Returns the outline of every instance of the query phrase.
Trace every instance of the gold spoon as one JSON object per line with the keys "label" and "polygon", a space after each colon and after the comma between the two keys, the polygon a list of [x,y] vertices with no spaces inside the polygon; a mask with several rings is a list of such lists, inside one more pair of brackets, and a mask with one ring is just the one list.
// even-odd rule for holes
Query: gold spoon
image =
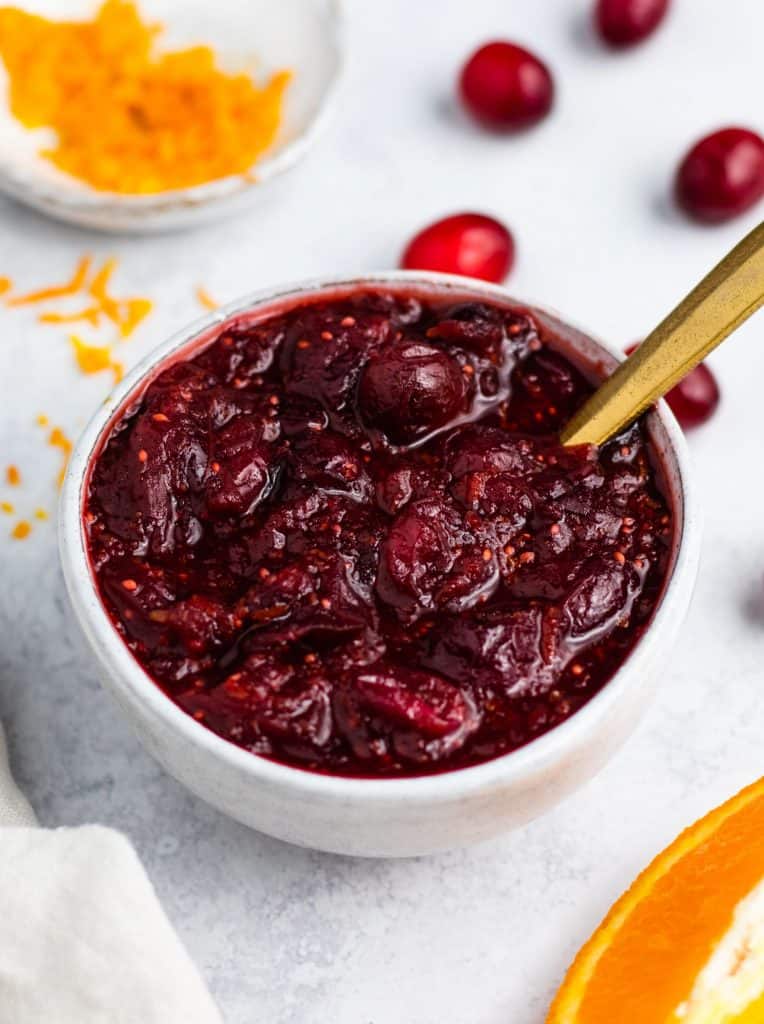
{"label": "gold spoon", "polygon": [[683,300],[652,332],[632,355],[617,368],[574,416],[561,433],[561,442],[567,446],[586,444],[601,445],[637,417],[683,378],[729,335],[764,304],[764,221],[736,246]]}

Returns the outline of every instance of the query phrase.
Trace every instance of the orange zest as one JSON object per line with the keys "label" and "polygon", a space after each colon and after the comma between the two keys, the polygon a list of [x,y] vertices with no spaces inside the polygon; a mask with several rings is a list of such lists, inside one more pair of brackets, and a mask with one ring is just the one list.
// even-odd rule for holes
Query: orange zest
{"label": "orange zest", "polygon": [[112,277],[117,265],[116,259],[111,258],[106,260],[100,270],[96,273],[91,282],[88,289],[90,295],[98,301],[100,307],[109,315],[113,314],[112,306],[117,305],[109,295],[107,290]]}
{"label": "orange zest", "polygon": [[64,314],[53,312],[46,312],[39,315],[38,319],[41,323],[52,324],[66,324],[78,322],[84,320],[88,322],[92,326],[97,327],[100,321],[102,311],[99,306],[91,306],[70,314]]}
{"label": "orange zest", "polygon": [[56,143],[41,153],[58,168],[97,189],[126,194],[155,193],[246,173],[274,140],[280,126],[284,93],[291,76],[287,71],[277,72],[260,87],[248,74],[223,72],[211,47],[201,46],[161,53],[155,45],[163,26],[144,21],[133,0],[105,0],[93,18],[86,21],[55,21],[12,7],[0,8],[0,55],[8,72],[10,108],[15,117],[28,129],[47,127],[55,131]]}
{"label": "orange zest", "polygon": [[79,262],[72,278],[63,285],[53,286],[27,293],[20,296],[13,297],[8,300],[8,305],[13,307],[36,303],[53,299],[74,296],[83,288],[91,265],[91,260],[90,256],[84,256]]}
{"label": "orange zest", "polygon": [[130,336],[133,332],[151,311],[153,307],[153,303],[147,299],[136,298],[123,301],[120,305],[120,317],[118,321],[118,325],[121,337],[125,339]]}
{"label": "orange zest", "polygon": [[96,302],[99,310],[118,327],[120,334],[123,339],[129,336],[153,308],[150,300],[141,298],[122,300],[114,298],[109,292],[109,286],[118,264],[116,259],[112,258],[106,260],[90,282],[88,293]]}
{"label": "orange zest", "polygon": [[743,791],[684,832],[656,858],[615,905],[573,963],[549,1013],[546,1024],[724,1024],[760,1024],[764,1019],[764,778]]}
{"label": "orange zest", "polygon": [[93,374],[105,370],[111,370],[114,374],[116,384],[122,379],[124,369],[121,363],[116,362],[113,358],[111,346],[93,346],[88,344],[75,335],[70,335],[70,341],[72,345],[77,365],[84,374]]}
{"label": "orange zest", "polygon": [[110,294],[109,287],[119,262],[113,258],[106,259],[88,280],[93,260],[88,255],[79,261],[71,279],[63,285],[57,285],[40,289],[7,299],[8,305],[15,307],[43,303],[54,299],[74,297],[84,293],[89,304],[70,313],[44,309],[37,318],[42,324],[65,325],[83,321],[97,328],[104,316],[117,327],[121,339],[128,338],[153,309],[153,304],[149,299],[140,297],[118,298]]}
{"label": "orange zest", "polygon": [[16,524],[11,532],[12,539],[23,540],[27,538],[31,532],[32,528],[29,522],[22,520]]}
{"label": "orange zest", "polygon": [[197,299],[202,306],[208,310],[212,311],[218,308],[219,304],[209,293],[204,287],[200,285],[196,288],[195,293]]}
{"label": "orange zest", "polygon": [[6,469],[6,481],[9,486],[19,486],[21,482],[21,473],[17,466],[13,465],[9,465]]}
{"label": "orange zest", "polygon": [[59,449],[63,457],[63,464],[58,475],[57,480],[59,488],[63,481],[70,456],[73,449],[73,445],[71,441],[60,427],[53,427],[48,438],[48,444],[52,447]]}

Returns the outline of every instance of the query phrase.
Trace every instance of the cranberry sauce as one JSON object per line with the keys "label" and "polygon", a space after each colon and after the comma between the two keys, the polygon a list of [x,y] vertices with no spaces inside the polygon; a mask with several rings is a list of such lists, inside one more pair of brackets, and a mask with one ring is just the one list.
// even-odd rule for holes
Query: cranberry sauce
{"label": "cranberry sauce", "polygon": [[556,433],[592,390],[576,368],[546,345],[546,335],[526,313],[479,304],[434,304],[412,297],[362,290],[345,298],[302,304],[259,322],[230,322],[200,355],[167,368],[115,427],[92,472],[85,514],[92,564],[104,603],[134,657],[174,702],[204,725],[247,750],[306,769],[355,776],[413,775],[470,765],[510,752],[567,719],[606,683],[639,638],[657,602],[665,574],[672,527],[668,506],[657,485],[641,423],[602,448],[562,449]]}

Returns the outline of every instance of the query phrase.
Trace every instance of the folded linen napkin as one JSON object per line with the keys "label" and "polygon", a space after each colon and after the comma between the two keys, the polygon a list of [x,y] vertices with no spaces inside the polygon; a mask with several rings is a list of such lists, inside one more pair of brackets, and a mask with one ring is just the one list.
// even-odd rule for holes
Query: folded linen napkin
{"label": "folded linen napkin", "polygon": [[221,1024],[221,1019],[204,985],[168,921],[132,846],[119,832],[99,826],[50,829],[38,828],[31,808],[11,778],[4,736],[0,727],[0,1024]]}

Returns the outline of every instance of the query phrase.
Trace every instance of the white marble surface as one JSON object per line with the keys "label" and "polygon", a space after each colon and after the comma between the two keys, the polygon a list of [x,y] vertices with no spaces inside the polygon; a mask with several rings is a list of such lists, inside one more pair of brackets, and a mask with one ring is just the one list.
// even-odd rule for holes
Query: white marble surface
{"label": "white marble surface", "polygon": [[[6,538],[13,521],[0,518],[0,716],[7,723],[15,771],[46,825],[99,821],[122,828],[133,838],[167,909],[232,1024],[506,1024],[537,1024],[569,958],[636,871],[686,823],[762,773],[764,722],[764,485],[760,465],[764,314],[714,356],[725,397],[716,421],[690,439],[706,513],[704,557],[695,601],[655,704],[626,748],[587,789],[521,832],[469,851],[405,862],[354,862],[286,847],[235,825],[188,795],[143,752],[99,683],[66,604],[51,523],[39,524],[23,544]],[[262,284],[329,271],[353,271],[390,266],[410,231],[435,215],[470,206],[496,212],[512,225],[520,248],[513,293],[553,305],[594,331],[624,344],[641,336],[757,218],[756,212],[719,230],[693,227],[673,212],[666,188],[677,158],[699,132],[737,121],[761,128],[763,6],[756,0],[676,0],[676,13],[661,35],[637,53],[616,57],[602,53],[585,32],[584,0],[419,0],[355,1],[350,10],[350,67],[338,122],[273,204],[246,219],[193,233],[142,240],[95,237],[53,224],[9,203],[0,204],[0,269],[26,288],[65,277],[82,251],[121,256],[120,290],[155,296],[158,310],[121,352],[128,364],[198,312],[192,289],[201,282],[223,300]],[[105,377],[81,377],[60,330],[38,326],[32,310],[0,311],[0,463],[17,462],[26,474],[23,488],[0,493],[25,511],[54,504],[57,461],[33,421],[39,411],[75,432],[107,388]],[[513,141],[483,136],[464,122],[451,103],[452,76],[473,43],[502,33],[532,45],[548,57],[560,85],[557,111],[538,131]]]}

